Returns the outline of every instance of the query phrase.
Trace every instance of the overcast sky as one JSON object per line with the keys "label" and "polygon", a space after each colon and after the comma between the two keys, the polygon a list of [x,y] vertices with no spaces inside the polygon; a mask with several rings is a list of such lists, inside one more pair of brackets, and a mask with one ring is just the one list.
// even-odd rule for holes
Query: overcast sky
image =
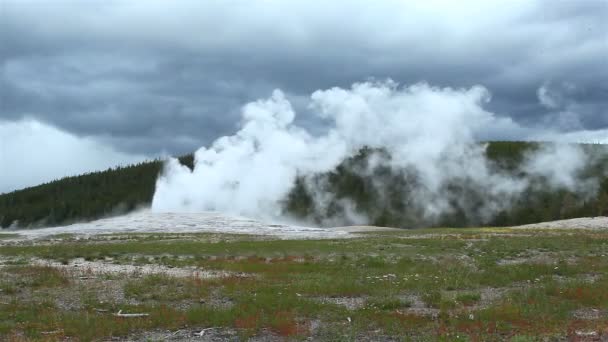
{"label": "overcast sky", "polygon": [[485,108],[529,128],[524,131],[490,131],[484,139],[528,139],[531,132],[549,128],[580,140],[608,141],[608,0],[417,1],[227,0],[144,0],[0,0],[0,193],[67,175],[161,155],[188,153],[238,128],[240,107],[248,101],[269,96],[273,89],[281,88],[300,111],[297,123],[314,131],[324,127],[305,107],[311,92],[335,86],[348,87],[355,82],[389,78],[404,85],[424,81],[436,86],[465,87],[484,85],[493,96]]}

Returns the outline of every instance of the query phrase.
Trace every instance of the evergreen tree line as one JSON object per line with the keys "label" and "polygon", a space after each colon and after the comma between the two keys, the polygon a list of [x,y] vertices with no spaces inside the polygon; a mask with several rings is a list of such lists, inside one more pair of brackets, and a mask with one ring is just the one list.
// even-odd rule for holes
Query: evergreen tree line
{"label": "evergreen tree line", "polygon": [[[326,174],[298,178],[283,204],[285,213],[295,217],[318,223],[336,225],[348,223],[345,202],[349,203],[351,211],[367,217],[368,224],[409,228],[427,226],[462,227],[477,225],[508,226],[575,217],[608,215],[608,151],[604,145],[583,145],[588,153],[597,156],[584,172],[583,178],[595,177],[601,182],[596,194],[582,194],[542,185],[548,181],[541,178],[534,180],[535,186],[526,190],[508,206],[490,217],[485,217],[481,211],[486,197],[482,189],[475,188],[475,182],[456,180],[445,186],[445,195],[453,209],[431,218],[424,215],[424,210],[413,196],[417,184],[416,175],[407,171],[397,171],[385,166],[376,166],[371,173],[358,171],[366,168],[371,153],[386,153],[378,150],[364,149],[357,155],[347,159],[333,171]],[[154,193],[156,180],[162,169],[162,161],[154,161],[66,178],[37,186],[0,195],[0,227],[29,228],[60,225],[125,213],[150,204]],[[536,143],[512,142],[490,142],[486,152],[488,157],[502,172],[509,173],[515,177],[525,177],[518,168],[527,152],[540,146]],[[324,193],[332,195],[320,205],[311,192],[311,183],[323,187]],[[182,164],[193,167],[193,155],[179,157]]]}
{"label": "evergreen tree line", "polygon": [[[154,160],[124,167],[118,167],[99,172],[94,172],[72,177],[68,177],[58,180],[5,194],[0,194],[0,227],[29,228],[64,225],[85,220],[89,220],[126,213],[150,204],[154,193],[156,180],[162,169],[162,161]],[[193,160],[192,154],[178,158],[181,163],[192,168]]]}

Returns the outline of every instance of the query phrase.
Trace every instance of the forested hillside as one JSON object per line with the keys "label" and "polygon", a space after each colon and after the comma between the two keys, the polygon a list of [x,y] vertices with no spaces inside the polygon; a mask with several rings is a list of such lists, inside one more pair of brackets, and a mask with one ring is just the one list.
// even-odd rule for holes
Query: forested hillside
{"label": "forested hillside", "polygon": [[[486,150],[486,156],[499,171],[514,177],[529,177],[533,186],[511,200],[505,209],[498,211],[489,217],[483,217],[487,208],[484,204],[488,197],[474,182],[470,183],[465,180],[459,180],[446,185],[442,196],[449,199],[451,209],[433,218],[425,214],[424,209],[414,197],[417,181],[415,175],[402,171],[396,171],[385,165],[376,166],[370,170],[368,166],[369,155],[379,151],[364,150],[344,162],[329,174],[298,178],[294,188],[285,202],[286,211],[299,218],[325,225],[339,225],[349,215],[347,210],[364,215],[368,224],[404,228],[438,226],[442,227],[491,226],[510,226],[569,218],[608,215],[608,147],[603,145],[581,145],[588,155],[595,156],[583,173],[581,180],[596,178],[599,183],[599,190],[593,194],[569,191],[549,186],[546,179],[525,174],[519,167],[528,152],[541,147],[540,143],[512,142],[490,142]],[[330,199],[324,194],[323,208],[318,206],[313,194],[320,186],[326,194],[331,194]],[[345,210],[344,200],[352,206]]]}
{"label": "forested hillside", "polygon": [[[409,175],[395,172],[386,167],[377,167],[370,176],[354,171],[362,168],[371,153],[379,151],[362,150],[359,154],[345,161],[331,173],[314,176],[314,180],[323,180],[326,192],[332,193],[332,199],[322,208],[317,207],[307,185],[312,179],[299,178],[284,203],[285,212],[293,216],[322,224],[332,219],[338,224],[344,215],[340,203],[346,199],[355,206],[355,210],[368,218],[370,224],[403,227],[438,226],[461,227],[480,224],[501,226],[585,216],[608,215],[608,179],[605,175],[608,168],[608,158],[595,158],[595,163],[587,168],[585,177],[597,177],[601,184],[599,191],[586,197],[571,192],[540,187],[529,190],[517,198],[509,209],[500,211],[490,219],[481,219],[475,211],[475,202],[483,199],[478,189],[462,184],[451,184],[446,190],[446,196],[469,198],[470,207],[465,208],[454,202],[455,210],[429,221],[423,214],[420,207],[411,205]],[[149,205],[153,197],[155,183],[163,164],[157,160],[126,167],[117,168],[63,179],[7,194],[0,195],[0,227],[28,228],[58,225],[128,212],[140,206]],[[534,143],[508,142],[491,142],[487,149],[487,156],[505,172],[518,176],[518,166],[526,152],[539,146]],[[591,154],[606,155],[606,145],[584,145],[585,149]],[[182,164],[192,167],[192,155],[179,158]]]}
{"label": "forested hillside", "polygon": [[[120,167],[63,179],[6,194],[0,195],[0,226],[4,228],[12,226],[23,227],[54,226],[84,220],[96,219],[106,216],[124,213],[150,203],[154,193],[155,182],[162,168],[162,161],[155,160],[125,167]],[[180,157],[182,164],[192,167],[192,155]]]}

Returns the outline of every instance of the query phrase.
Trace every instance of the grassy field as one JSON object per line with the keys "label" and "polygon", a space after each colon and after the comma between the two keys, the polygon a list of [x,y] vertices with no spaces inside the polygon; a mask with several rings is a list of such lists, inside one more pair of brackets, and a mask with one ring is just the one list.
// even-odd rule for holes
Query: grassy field
{"label": "grassy field", "polygon": [[[7,236],[0,245],[0,340],[16,341],[99,340],[114,338],[141,341],[181,339],[204,340],[255,340],[402,341],[481,341],[596,340],[608,339],[608,230],[532,230],[487,228],[483,229],[432,229],[363,234],[360,238],[337,240],[276,240],[261,237],[211,234],[169,234],[107,235],[84,239],[71,235],[63,235],[36,242],[12,242]],[[117,312],[146,314],[141,317],[118,317]]]}
{"label": "grassy field", "polygon": [[13,238],[18,237],[18,234],[2,233],[0,233],[0,240],[5,239]]}

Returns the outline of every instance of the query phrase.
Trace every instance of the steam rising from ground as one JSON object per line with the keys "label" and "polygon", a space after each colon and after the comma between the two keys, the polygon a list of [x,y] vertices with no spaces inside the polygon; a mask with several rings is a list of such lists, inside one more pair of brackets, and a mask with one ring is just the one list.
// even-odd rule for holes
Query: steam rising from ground
{"label": "steam rising from ground", "polygon": [[[475,185],[483,199],[474,204],[482,207],[486,219],[508,206],[513,199],[530,186],[530,178],[513,177],[500,171],[485,158],[485,146],[477,142],[477,137],[483,134],[484,130],[517,125],[511,121],[484,110],[483,105],[490,100],[490,93],[480,85],[467,89],[437,88],[424,83],[401,87],[392,81],[356,83],[349,89],[335,88],[313,92],[309,107],[331,125],[322,135],[314,135],[293,123],[297,114],[282,92],[276,89],[270,98],[250,103],[242,108],[242,127],[236,134],[218,139],[209,147],[201,147],[195,154],[195,167],[192,171],[174,159],[169,160],[163,173],[157,182],[152,208],[156,211],[185,211],[192,212],[211,210],[266,219],[286,219],[282,204],[298,176],[314,175],[333,170],[339,164],[365,147],[386,150],[390,158],[379,154],[371,158],[368,169],[356,171],[368,174],[377,164],[415,175],[414,204],[421,207],[425,216],[432,217],[451,210],[455,200],[465,208],[474,205],[467,198],[450,198],[444,195],[446,186],[457,182]],[[548,177],[550,186],[588,192],[595,184],[586,184],[584,189],[578,189],[577,176],[586,163],[586,156],[578,147],[570,145],[554,145],[528,156],[523,167],[527,174]],[[345,220],[354,223],[364,223],[366,218],[355,211],[352,205],[343,201]],[[308,182],[316,203],[322,204],[331,196],[321,186]]]}

